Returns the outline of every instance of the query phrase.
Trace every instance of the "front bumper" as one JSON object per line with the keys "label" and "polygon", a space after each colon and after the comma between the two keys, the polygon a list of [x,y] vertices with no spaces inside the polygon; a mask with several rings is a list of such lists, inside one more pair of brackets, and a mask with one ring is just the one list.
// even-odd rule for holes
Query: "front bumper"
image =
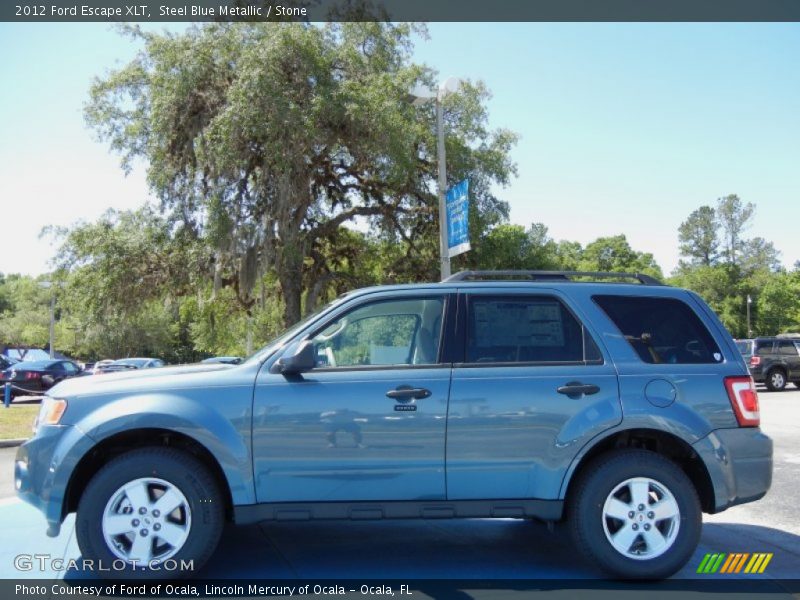
{"label": "front bumper", "polygon": [[48,524],[47,534],[51,537],[58,536],[64,517],[64,503],[70,478],[78,462],[92,446],[93,442],[75,426],[40,426],[36,435],[19,447],[16,455],[14,472],[16,493],[21,499],[43,512]]}
{"label": "front bumper", "polygon": [[714,512],[720,512],[732,506],[758,500],[766,494],[771,485],[773,464],[773,441],[758,428],[735,428],[715,430],[697,442],[693,446],[705,464],[711,479],[715,500]]}

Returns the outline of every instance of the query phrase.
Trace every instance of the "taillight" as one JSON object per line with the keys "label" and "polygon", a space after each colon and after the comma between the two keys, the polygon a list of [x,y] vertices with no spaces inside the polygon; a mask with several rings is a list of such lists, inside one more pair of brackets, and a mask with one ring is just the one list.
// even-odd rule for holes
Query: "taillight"
{"label": "taillight", "polygon": [[758,398],[754,382],[751,377],[725,377],[724,382],[728,395],[739,425],[743,427],[755,427],[760,425],[760,415]]}
{"label": "taillight", "polygon": [[761,361],[761,357],[759,356],[751,356],[749,364],[751,365],[749,366],[756,366],[760,365]]}
{"label": "taillight", "polygon": [[26,372],[25,377],[26,380],[33,380],[40,379],[42,375],[38,372]]}

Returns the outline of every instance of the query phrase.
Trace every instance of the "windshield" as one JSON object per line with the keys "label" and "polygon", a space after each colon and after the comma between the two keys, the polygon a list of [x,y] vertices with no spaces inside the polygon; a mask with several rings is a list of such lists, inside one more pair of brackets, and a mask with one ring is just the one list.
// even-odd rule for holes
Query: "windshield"
{"label": "windshield", "polygon": [[252,363],[261,362],[292,338],[300,331],[311,321],[321,315],[333,309],[344,301],[350,294],[346,294],[325,305],[308,315],[284,332],[270,341],[263,347],[245,359],[242,363]]}
{"label": "windshield", "polygon": [[748,355],[752,353],[751,346],[751,341],[736,341],[736,345],[742,355]]}

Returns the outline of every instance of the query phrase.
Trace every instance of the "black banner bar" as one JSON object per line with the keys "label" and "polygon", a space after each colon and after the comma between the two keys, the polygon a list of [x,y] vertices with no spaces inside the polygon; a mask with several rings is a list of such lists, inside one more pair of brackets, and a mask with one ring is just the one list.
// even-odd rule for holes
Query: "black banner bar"
{"label": "black banner bar", "polygon": [[325,600],[346,599],[444,600],[450,598],[461,600],[499,598],[505,599],[532,598],[555,594],[569,600],[618,600],[623,592],[630,597],[646,594],[649,600],[685,598],[686,593],[703,593],[706,600],[728,599],[745,600],[769,594],[770,599],[800,593],[800,580],[743,579],[708,578],[695,580],[670,580],[659,582],[634,582],[598,580],[369,580],[205,580],[156,581],[148,580],[109,581],[88,579],[44,580],[0,580],[0,596],[5,600],[13,598],[75,600],[81,598],[136,599],[140,600],[174,598],[297,598]]}
{"label": "black banner bar", "polygon": [[389,20],[393,21],[500,22],[537,21],[560,22],[761,22],[800,21],[800,1],[796,0],[274,0],[96,0],[1,0],[0,5],[0,21],[13,22],[150,22],[279,21],[292,20],[312,22]]}

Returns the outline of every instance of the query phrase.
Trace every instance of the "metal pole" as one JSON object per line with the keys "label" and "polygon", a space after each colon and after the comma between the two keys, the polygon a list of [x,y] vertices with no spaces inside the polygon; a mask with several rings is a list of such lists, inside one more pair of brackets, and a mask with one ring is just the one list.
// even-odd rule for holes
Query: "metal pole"
{"label": "metal pole", "polygon": [[50,315],[49,334],[49,355],[50,359],[54,359],[54,328],[55,318],[54,314],[55,304],[55,294],[54,289],[51,289]]}
{"label": "metal pole", "polygon": [[5,408],[9,408],[11,403],[11,384],[7,382],[4,386],[4,402]]}
{"label": "metal pole", "polygon": [[450,262],[447,237],[446,187],[447,183],[446,176],[446,167],[445,144],[443,118],[443,109],[441,100],[437,95],[436,104],[437,132],[438,144],[438,185],[439,207],[440,243],[441,277],[442,281],[450,276]]}
{"label": "metal pole", "polygon": [[751,306],[752,300],[749,294],[747,297],[747,334],[749,338],[752,337],[751,320]]}

